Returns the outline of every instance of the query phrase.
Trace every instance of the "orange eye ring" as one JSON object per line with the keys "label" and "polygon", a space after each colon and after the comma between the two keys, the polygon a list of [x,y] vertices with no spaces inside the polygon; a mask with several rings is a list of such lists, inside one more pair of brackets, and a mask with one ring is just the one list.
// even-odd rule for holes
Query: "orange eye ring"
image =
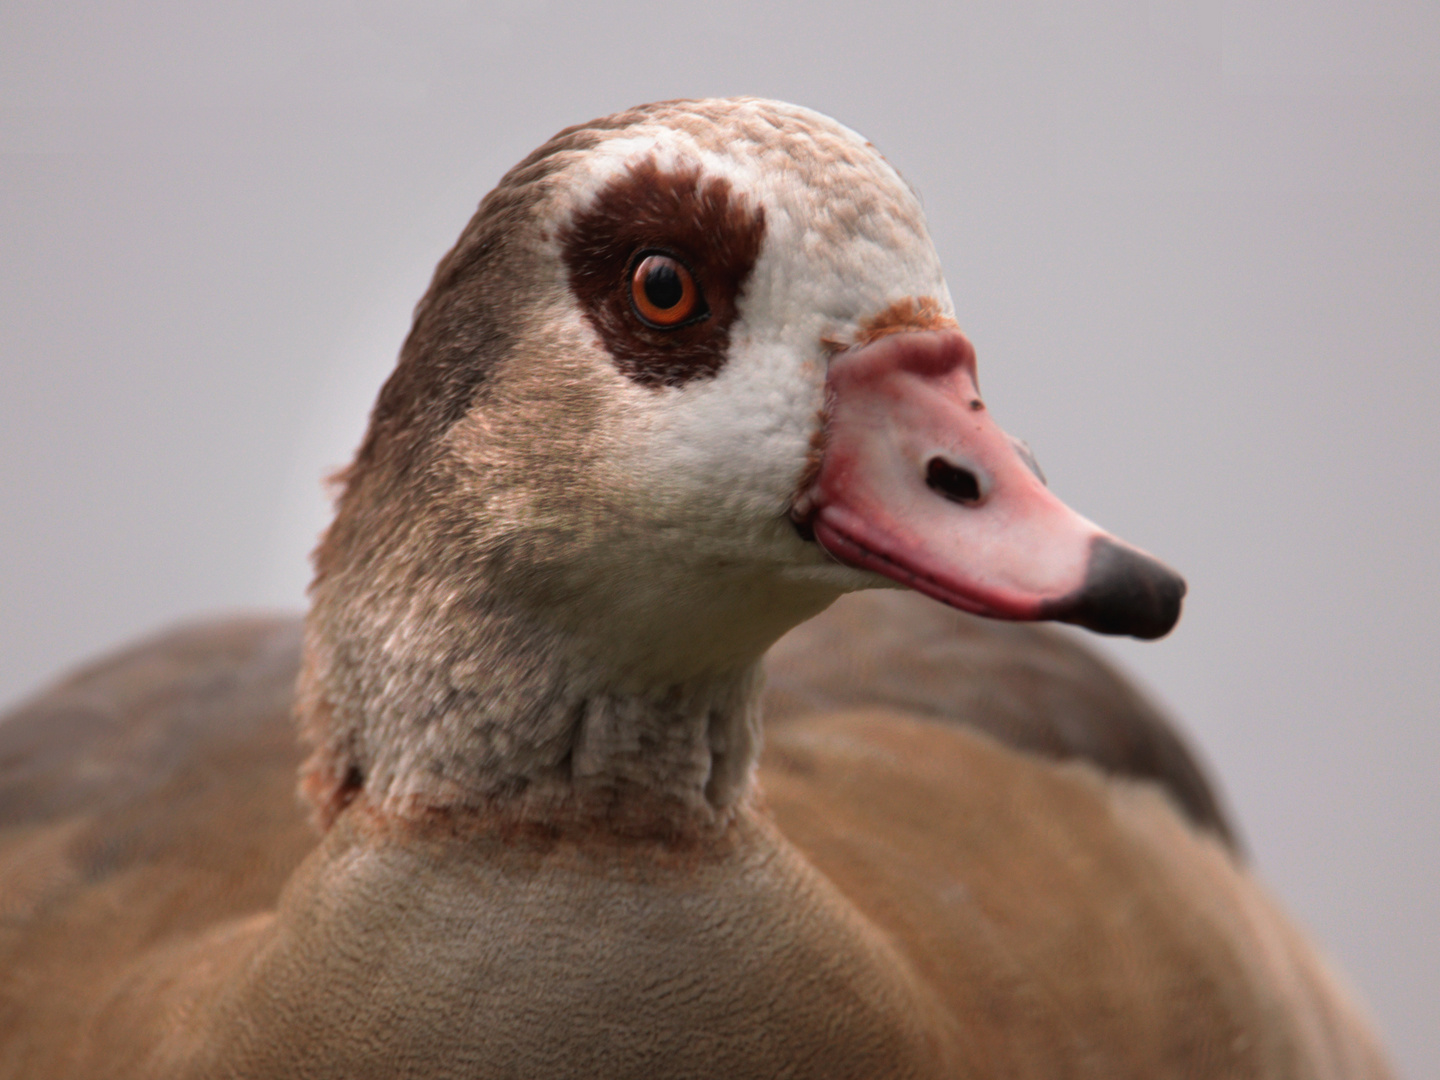
{"label": "orange eye ring", "polygon": [[707,312],[700,290],[688,268],[676,258],[662,252],[642,252],[635,262],[630,277],[630,295],[635,312],[646,324],[659,329],[671,329],[703,317]]}

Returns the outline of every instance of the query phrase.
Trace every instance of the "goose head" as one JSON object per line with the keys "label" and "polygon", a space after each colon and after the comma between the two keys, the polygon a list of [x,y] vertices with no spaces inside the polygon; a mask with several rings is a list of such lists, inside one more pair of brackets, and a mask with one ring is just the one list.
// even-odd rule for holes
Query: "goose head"
{"label": "goose head", "polygon": [[722,823],[746,798],[758,737],[755,695],[759,657],[778,636],[849,590],[901,583],[965,610],[1008,619],[1062,618],[1104,631],[1158,637],[1177,619],[1184,584],[1160,564],[1109,536],[1050,495],[1026,450],[996,427],[977,389],[974,352],[962,332],[915,194],[866,140],[830,119],[788,104],[738,99],[660,103],[564,131],[508,172],[437,269],[341,490],[335,520],[318,547],[298,710],[313,750],[303,784],[324,822],[357,797],[397,815],[462,812],[508,819]]}

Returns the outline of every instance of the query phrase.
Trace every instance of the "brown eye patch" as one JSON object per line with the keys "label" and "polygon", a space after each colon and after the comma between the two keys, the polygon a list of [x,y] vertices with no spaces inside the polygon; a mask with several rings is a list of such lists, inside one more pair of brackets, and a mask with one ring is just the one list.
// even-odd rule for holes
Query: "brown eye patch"
{"label": "brown eye patch", "polygon": [[713,377],[724,364],[738,301],[760,251],[764,233],[764,211],[747,203],[724,178],[703,177],[698,166],[664,170],[652,159],[645,159],[611,181],[559,235],[572,291],[622,373],[646,387],[682,386],[694,379]]}

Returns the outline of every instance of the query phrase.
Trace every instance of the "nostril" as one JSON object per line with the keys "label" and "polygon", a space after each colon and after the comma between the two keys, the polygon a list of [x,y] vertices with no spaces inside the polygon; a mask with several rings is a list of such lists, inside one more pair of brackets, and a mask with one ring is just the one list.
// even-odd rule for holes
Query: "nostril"
{"label": "nostril", "polygon": [[965,504],[974,504],[980,500],[981,493],[978,479],[974,473],[969,470],[956,466],[939,457],[933,457],[928,463],[926,469],[926,484],[949,500]]}

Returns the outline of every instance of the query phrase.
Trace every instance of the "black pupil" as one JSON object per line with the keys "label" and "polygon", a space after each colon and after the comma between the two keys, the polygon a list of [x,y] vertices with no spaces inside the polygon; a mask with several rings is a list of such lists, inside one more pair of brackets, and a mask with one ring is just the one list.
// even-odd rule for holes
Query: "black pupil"
{"label": "black pupil", "polygon": [[643,286],[646,299],[658,309],[663,310],[675,307],[682,300],[684,293],[683,283],[674,264],[663,260],[653,260],[647,268]]}

